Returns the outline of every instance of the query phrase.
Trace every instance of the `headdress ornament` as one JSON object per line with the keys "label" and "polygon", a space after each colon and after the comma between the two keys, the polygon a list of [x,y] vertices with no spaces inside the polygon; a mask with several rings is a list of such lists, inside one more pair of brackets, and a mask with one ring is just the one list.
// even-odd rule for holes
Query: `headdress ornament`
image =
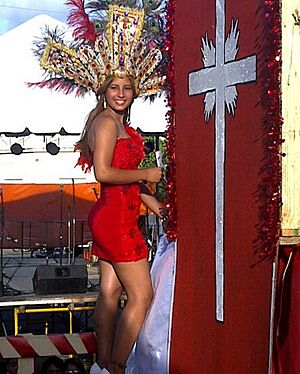
{"label": "headdress ornament", "polygon": [[[30,85],[35,85],[60,90],[66,93],[72,92],[75,88],[77,96],[91,90],[97,95],[107,77],[112,76],[119,77],[130,76],[134,79],[137,95],[150,95],[161,91],[165,83],[163,47],[163,19],[161,15],[161,1],[148,1],[145,7],[132,6],[134,1],[130,1],[130,6],[123,6],[116,4],[109,4],[109,1],[89,1],[86,6],[83,0],[69,0],[66,4],[73,7],[68,18],[68,24],[74,27],[73,35],[74,41],[68,44],[64,41],[62,33],[57,29],[51,31],[46,27],[43,39],[35,43],[35,54],[39,57],[41,66],[48,75],[44,81]],[[93,22],[86,10],[89,9],[94,17]]]}

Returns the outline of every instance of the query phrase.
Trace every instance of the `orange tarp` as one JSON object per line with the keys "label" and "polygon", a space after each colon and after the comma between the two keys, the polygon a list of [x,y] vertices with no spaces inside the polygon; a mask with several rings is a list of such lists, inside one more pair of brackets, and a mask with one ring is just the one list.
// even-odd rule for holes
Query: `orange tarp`
{"label": "orange tarp", "polygon": [[9,220],[40,220],[44,221],[55,220],[59,220],[61,211],[62,210],[63,219],[67,219],[68,215],[68,210],[75,208],[77,218],[81,219],[85,219],[92,205],[96,200],[96,194],[99,194],[99,183],[86,183],[84,184],[74,184],[74,189],[72,184],[6,184],[2,185],[5,218]]}
{"label": "orange tarp", "polygon": [[[87,183],[83,184],[2,184],[4,220],[4,247],[34,247],[40,243],[44,243],[51,248],[62,244],[66,247],[68,240],[70,221],[75,218],[76,222],[76,243],[80,243],[85,242],[91,239],[86,221],[88,213],[95,202],[99,193],[100,188],[98,183]],[[11,238],[19,240],[15,244]]]}

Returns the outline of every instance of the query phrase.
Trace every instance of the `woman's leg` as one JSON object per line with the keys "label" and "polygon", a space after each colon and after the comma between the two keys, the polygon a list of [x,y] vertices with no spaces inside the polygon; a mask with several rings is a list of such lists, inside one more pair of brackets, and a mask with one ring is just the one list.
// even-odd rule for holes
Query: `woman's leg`
{"label": "woman's leg", "polygon": [[144,322],[145,316],[152,300],[152,288],[148,262],[146,258],[137,262],[123,263],[114,263],[113,265],[118,277],[126,292],[127,296],[127,303],[118,321],[116,330],[111,363],[109,366],[110,373],[116,374],[126,372],[120,366],[125,365],[129,355]]}
{"label": "woman's leg", "polygon": [[119,298],[122,291],[122,287],[111,264],[105,261],[99,260],[100,280],[100,289],[97,301],[94,315],[95,325],[95,330],[97,338],[98,363],[102,368],[105,367],[107,368],[112,359],[112,349],[114,341],[114,337]]}

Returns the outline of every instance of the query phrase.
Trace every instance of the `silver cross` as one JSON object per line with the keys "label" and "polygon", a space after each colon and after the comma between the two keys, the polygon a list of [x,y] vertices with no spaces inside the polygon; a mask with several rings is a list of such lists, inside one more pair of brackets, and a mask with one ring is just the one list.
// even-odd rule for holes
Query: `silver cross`
{"label": "silver cross", "polygon": [[231,22],[231,29],[225,42],[225,0],[216,0],[216,48],[206,35],[202,39],[202,49],[204,68],[189,74],[189,95],[195,95],[205,93],[205,120],[208,121],[215,106],[215,262],[216,268],[215,272],[216,284],[216,317],[217,321],[224,322],[224,187],[225,165],[225,125],[226,121],[225,114],[225,104],[230,115],[234,114],[238,95],[236,87],[237,84],[250,82],[256,80],[256,54],[239,60],[234,60],[237,54],[239,33],[238,28],[238,20]]}

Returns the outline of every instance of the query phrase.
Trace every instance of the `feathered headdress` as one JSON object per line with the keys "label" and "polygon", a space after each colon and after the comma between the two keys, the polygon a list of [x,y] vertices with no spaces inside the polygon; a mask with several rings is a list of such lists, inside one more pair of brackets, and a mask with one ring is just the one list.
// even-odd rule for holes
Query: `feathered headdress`
{"label": "feathered headdress", "polygon": [[164,70],[166,63],[163,54],[163,41],[164,25],[162,7],[162,0],[145,1],[145,5],[133,0],[127,0],[128,6],[119,5],[124,1],[116,1],[112,4],[106,0],[100,0],[88,1],[86,5],[84,0],[68,0],[65,4],[72,7],[67,22],[74,29],[73,34],[74,41],[68,44],[63,39],[64,34],[57,29],[53,31],[46,28],[42,39],[35,43],[35,54],[39,57],[41,66],[45,71],[47,76],[44,81],[29,85],[33,86],[46,87],[69,93],[75,90],[78,96],[92,90],[97,95],[107,76],[125,77],[130,76],[134,78],[137,95],[150,95],[161,91],[165,82]]}

